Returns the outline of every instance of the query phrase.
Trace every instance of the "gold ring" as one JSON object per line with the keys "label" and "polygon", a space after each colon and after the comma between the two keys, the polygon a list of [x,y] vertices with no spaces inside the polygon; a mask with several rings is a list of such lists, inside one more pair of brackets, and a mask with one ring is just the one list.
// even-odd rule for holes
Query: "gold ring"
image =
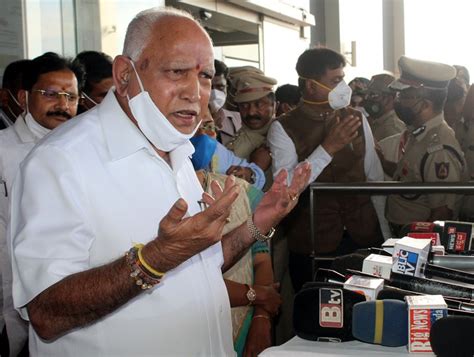
{"label": "gold ring", "polygon": [[298,194],[292,195],[293,194],[289,194],[290,199],[293,201],[294,201],[298,198]]}
{"label": "gold ring", "polygon": [[227,224],[228,223],[231,221],[230,217],[227,217],[226,220]]}

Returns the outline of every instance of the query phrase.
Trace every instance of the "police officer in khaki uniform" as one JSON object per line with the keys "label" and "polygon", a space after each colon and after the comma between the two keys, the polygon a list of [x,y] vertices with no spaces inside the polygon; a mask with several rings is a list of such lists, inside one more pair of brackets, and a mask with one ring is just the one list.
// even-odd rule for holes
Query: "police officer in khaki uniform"
{"label": "police officer in khaki uniform", "polygon": [[[400,142],[400,148],[402,155],[393,175],[394,179],[403,182],[457,182],[465,179],[465,162],[463,153],[453,131],[444,120],[443,113],[443,107],[446,99],[447,85],[456,73],[454,67],[439,63],[417,60],[402,56],[398,63],[401,74],[401,78],[395,81],[389,86],[398,92],[394,106],[399,118],[405,122],[407,129],[402,135]],[[424,221],[443,220],[457,218],[460,203],[459,196],[452,194],[437,194],[423,195],[391,195],[387,201],[387,219],[392,224],[395,235],[402,225],[415,221]]]}
{"label": "police officer in khaki uniform", "polygon": [[[468,179],[473,182],[474,178],[474,86],[470,86],[464,105],[463,112],[463,130],[457,131],[456,135],[463,151],[464,151],[468,172]],[[460,213],[460,220],[470,222],[474,222],[474,195],[465,195],[463,201]]]}
{"label": "police officer in khaki uniform", "polygon": [[395,77],[389,74],[377,74],[372,77],[370,82],[366,91],[366,95],[363,102],[363,106],[369,115],[368,119],[375,140],[380,141],[385,138],[399,133],[405,130],[406,126],[398,117],[393,109],[393,105],[396,93],[387,86],[395,80]]}
{"label": "police officer in khaki uniform", "polygon": [[242,72],[238,77],[234,79],[234,83],[236,90],[234,101],[236,103],[242,119],[242,126],[232,141],[227,144],[227,148],[234,152],[236,156],[243,158],[258,165],[266,174],[266,183],[264,190],[271,186],[272,181],[271,168],[271,157],[270,152],[266,144],[266,139],[267,133],[276,112],[276,102],[274,90],[277,81],[260,73],[255,69]]}

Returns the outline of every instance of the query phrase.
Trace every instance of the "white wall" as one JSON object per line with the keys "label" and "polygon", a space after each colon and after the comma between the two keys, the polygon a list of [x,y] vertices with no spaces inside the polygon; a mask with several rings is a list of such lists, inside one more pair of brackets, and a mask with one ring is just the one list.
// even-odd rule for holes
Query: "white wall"
{"label": "white wall", "polygon": [[[345,70],[346,74],[346,81],[348,82],[355,77],[363,76],[369,79],[373,75],[383,72],[383,19],[382,0],[339,0],[339,14],[341,53],[345,54],[348,60],[348,64]],[[356,40],[356,67],[351,67],[351,54],[344,52],[351,52],[351,42]],[[330,22],[330,19],[325,20]]]}
{"label": "white wall", "polygon": [[265,16],[263,23],[263,67],[265,74],[278,80],[278,86],[289,83],[296,85],[298,78],[295,68],[297,60],[301,53],[309,47],[309,39],[300,38],[300,28],[295,26],[289,25],[277,20]]}
{"label": "white wall", "polygon": [[410,0],[405,2],[405,54],[412,57],[450,64],[464,65],[468,68],[471,76],[471,82],[474,75],[474,47],[472,22],[474,18],[474,0],[451,0],[447,1],[437,0]]}
{"label": "white wall", "polygon": [[122,53],[124,39],[128,24],[129,24],[136,14],[143,10],[153,7],[165,5],[165,0],[113,0],[101,0],[101,18],[102,40],[102,50],[113,57]]}

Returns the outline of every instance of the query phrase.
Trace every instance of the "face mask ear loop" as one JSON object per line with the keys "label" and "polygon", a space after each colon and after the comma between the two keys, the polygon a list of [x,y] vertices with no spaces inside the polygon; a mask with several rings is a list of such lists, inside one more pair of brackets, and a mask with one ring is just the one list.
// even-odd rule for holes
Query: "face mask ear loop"
{"label": "face mask ear loop", "polygon": [[8,88],[7,90],[9,94],[13,100],[18,106],[19,107],[21,108],[21,106],[17,99],[15,97]]}
{"label": "face mask ear loop", "polygon": [[131,59],[130,62],[135,73],[137,77],[138,82],[142,93],[143,92],[145,91],[140,77],[137,72],[133,61]]}
{"label": "face mask ear loop", "polygon": [[[303,102],[308,104],[321,105],[328,104],[329,102],[328,100],[319,102],[317,101],[312,101],[305,99],[303,99]],[[308,80],[316,83],[316,84],[329,91],[333,90],[329,88],[315,80],[310,78],[302,77],[300,76],[301,79]]]}
{"label": "face mask ear loop", "polygon": [[28,101],[29,92],[27,91],[25,91],[25,96],[26,106],[25,110],[26,114],[29,114],[29,99]]}
{"label": "face mask ear loop", "polygon": [[96,102],[84,92],[83,91],[82,95],[91,102],[95,105],[98,105],[98,103]]}

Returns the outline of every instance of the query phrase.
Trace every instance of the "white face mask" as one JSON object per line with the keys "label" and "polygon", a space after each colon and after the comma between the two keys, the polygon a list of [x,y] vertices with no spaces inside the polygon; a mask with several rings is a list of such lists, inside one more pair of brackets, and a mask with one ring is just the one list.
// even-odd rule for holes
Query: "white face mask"
{"label": "white face mask", "polygon": [[350,104],[352,92],[352,89],[344,82],[346,81],[341,81],[329,92],[328,97],[329,105],[335,110],[341,109],[346,107]]}
{"label": "white face mask", "polygon": [[25,114],[24,119],[26,124],[28,128],[37,139],[41,139],[42,138],[51,131],[51,130],[44,127],[37,122],[29,112]]}
{"label": "white face mask", "polygon": [[300,77],[300,78],[311,81],[324,88],[329,91],[328,96],[328,102],[315,102],[304,100],[304,102],[315,104],[324,104],[329,103],[332,109],[336,110],[341,109],[347,107],[350,103],[352,94],[352,90],[343,80],[340,82],[332,89],[319,82],[315,80],[310,78]]}
{"label": "white face mask", "polygon": [[25,122],[27,126],[32,133],[37,139],[41,139],[42,138],[52,130],[47,128],[46,128],[39,124],[33,117],[29,111],[28,96],[28,92],[25,93],[26,97],[26,111],[24,117]]}
{"label": "white face mask", "polygon": [[135,68],[134,62],[130,61],[137,77],[141,92],[131,99],[127,96],[130,109],[143,135],[158,149],[165,152],[170,152],[182,145],[192,138],[199,127],[199,122],[191,134],[184,134],[177,130],[161,112],[154,103],[149,94],[144,88],[141,80]]}
{"label": "white face mask", "polygon": [[212,89],[211,92],[209,100],[209,104],[211,111],[211,112],[215,113],[216,112],[223,107],[226,101],[226,94],[222,91],[216,89]]}

